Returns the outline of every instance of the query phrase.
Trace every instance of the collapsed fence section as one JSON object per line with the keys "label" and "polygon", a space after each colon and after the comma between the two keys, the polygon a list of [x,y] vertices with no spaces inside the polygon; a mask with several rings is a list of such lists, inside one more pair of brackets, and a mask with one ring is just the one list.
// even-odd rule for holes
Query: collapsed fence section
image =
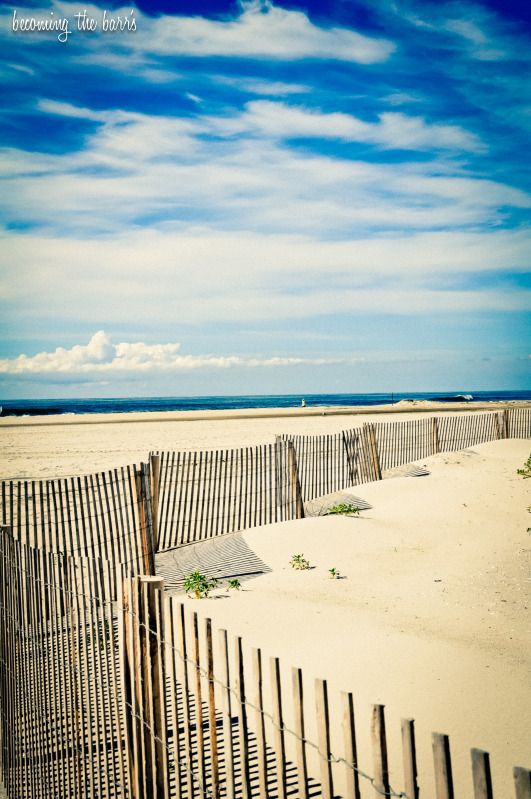
{"label": "collapsed fence section", "polygon": [[[129,577],[101,562],[37,550],[19,542],[6,530],[0,530],[0,730],[0,774],[10,799],[104,799],[111,797],[177,799],[308,799],[312,797],[363,799],[374,796],[418,799],[422,774],[433,772],[437,799],[454,796],[449,737],[433,734],[433,763],[418,761],[414,721],[404,719],[399,730],[387,730],[383,706],[375,705],[360,713],[349,691],[336,695],[322,678],[310,681],[297,666],[292,668],[219,628],[164,591],[164,582],[155,577]],[[493,799],[489,755],[472,749],[474,799]],[[531,798],[531,771],[514,769],[516,799]],[[391,767],[387,753],[400,751],[403,768]]]}

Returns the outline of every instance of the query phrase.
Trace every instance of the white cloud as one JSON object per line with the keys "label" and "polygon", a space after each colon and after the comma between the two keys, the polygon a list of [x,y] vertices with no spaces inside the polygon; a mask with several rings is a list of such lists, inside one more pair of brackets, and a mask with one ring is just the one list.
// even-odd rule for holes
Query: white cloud
{"label": "white cloud", "polygon": [[233,87],[239,90],[252,94],[267,96],[280,96],[294,94],[308,94],[311,90],[310,85],[288,83],[279,81],[270,81],[258,78],[242,77],[237,78],[225,76],[214,75],[210,77],[217,83]]}
{"label": "white cloud", "polygon": [[477,136],[457,126],[426,122],[422,117],[414,117],[395,112],[382,112],[377,123],[368,122],[344,113],[325,113],[307,108],[263,100],[249,102],[241,115],[226,119],[220,118],[210,119],[212,127],[228,134],[251,132],[266,136],[285,138],[296,137],[329,138],[347,141],[372,143],[385,149],[432,150],[438,148],[471,151],[483,150],[484,146]]}
{"label": "white cloud", "polygon": [[385,61],[394,50],[394,44],[387,40],[370,37],[342,27],[323,28],[313,24],[303,12],[278,7],[266,0],[253,0],[241,4],[241,13],[236,18],[228,20],[213,20],[200,17],[169,16],[153,19],[144,16],[139,23],[137,34],[130,39],[132,46],[161,54],[200,56],[221,56],[281,59],[287,61],[309,58],[338,60],[369,64]]}
{"label": "white cloud", "polygon": [[341,362],[336,359],[319,359],[287,357],[258,358],[254,357],[201,355],[180,355],[180,343],[154,344],[146,344],[142,342],[112,344],[110,337],[102,330],[94,334],[87,345],[76,345],[69,349],[58,347],[54,352],[42,352],[30,357],[24,354],[11,359],[0,359],[0,374],[21,375],[110,375],[160,372],[187,371],[208,368],[224,369],[234,367],[258,368],[263,367],[276,367],[300,365],[319,365]]}
{"label": "white cloud", "polygon": [[[76,53],[72,56],[76,62],[104,65],[112,69],[126,72],[135,69],[137,75],[158,82],[176,77],[171,70],[159,70],[155,60],[158,56],[223,57],[293,61],[305,59],[324,59],[369,65],[386,61],[395,49],[394,43],[386,39],[361,34],[349,28],[338,26],[320,26],[312,22],[304,12],[276,6],[268,0],[251,0],[239,4],[238,14],[229,19],[209,19],[201,16],[163,15],[156,17],[145,15],[135,8],[137,30],[133,33],[121,33],[119,46],[110,51],[107,36],[86,36],[74,30],[69,38],[76,38]],[[79,9],[79,4],[66,2],[54,2],[51,8],[57,16],[66,17],[72,20]],[[89,3],[82,7],[92,19],[102,20],[102,9]],[[125,7],[112,9],[112,15],[129,16],[132,7]]]}
{"label": "white cloud", "polygon": [[[357,316],[369,313],[426,314],[488,310],[519,311],[529,307],[529,293],[508,283],[496,290],[497,273],[521,273],[529,269],[531,235],[523,231],[493,231],[489,233],[429,233],[319,241],[309,236],[222,233],[200,228],[187,232],[169,229],[145,230],[113,237],[62,239],[31,235],[4,234],[1,245],[5,263],[2,268],[4,308],[16,308],[17,326],[22,329],[35,324],[35,319],[61,319],[97,325],[110,318],[120,327],[136,319],[141,330],[151,329],[155,319],[160,325],[228,322],[246,327],[270,320],[291,320],[338,314]],[[131,350],[128,357],[141,357]],[[168,351],[159,356],[168,359]]]}
{"label": "white cloud", "polygon": [[10,220],[43,225],[49,231],[60,230],[64,236],[82,231],[115,233],[122,228],[147,218],[192,227],[205,219],[220,229],[237,228],[270,233],[310,233],[314,235],[353,237],[367,230],[450,228],[468,225],[496,225],[505,220],[505,207],[529,208],[530,195],[501,183],[474,178],[457,165],[441,160],[379,163],[350,160],[291,149],[279,137],[302,135],[372,141],[380,147],[400,146],[423,150],[434,144],[447,149],[478,146],[472,135],[454,126],[430,125],[420,118],[396,114],[382,114],[378,123],[367,123],[345,114],[323,114],[268,101],[251,102],[244,112],[233,117],[177,118],[118,111],[94,111],[43,99],[40,107],[50,113],[87,118],[100,123],[86,140],[84,151],[60,154],[32,154],[12,148],[0,152],[0,166],[5,174],[1,206]]}

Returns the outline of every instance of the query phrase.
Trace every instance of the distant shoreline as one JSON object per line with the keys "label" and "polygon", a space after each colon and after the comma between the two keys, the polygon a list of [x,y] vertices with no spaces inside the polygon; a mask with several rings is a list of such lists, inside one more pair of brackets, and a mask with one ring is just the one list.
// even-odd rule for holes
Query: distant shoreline
{"label": "distant shoreline", "polygon": [[0,418],[0,428],[78,425],[146,423],[159,422],[179,422],[236,420],[240,419],[295,418],[326,416],[384,415],[410,413],[470,412],[492,410],[502,410],[509,407],[531,407],[531,400],[477,401],[458,402],[413,399],[399,401],[392,404],[343,406],[329,405],[306,407],[274,407],[210,410],[137,411],[97,413],[66,413],[43,415],[4,416]]}

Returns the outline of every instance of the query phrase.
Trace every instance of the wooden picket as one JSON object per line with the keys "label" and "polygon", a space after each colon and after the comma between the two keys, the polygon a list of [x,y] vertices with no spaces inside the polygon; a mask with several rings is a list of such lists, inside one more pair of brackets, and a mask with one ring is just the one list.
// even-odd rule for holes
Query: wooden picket
{"label": "wooden picket", "polygon": [[297,517],[302,514],[302,503],[297,486],[297,470],[292,450],[287,442],[278,441],[272,444],[229,450],[190,452],[159,452],[150,454],[159,458],[160,468],[157,488],[158,514],[158,552],[232,532]]}

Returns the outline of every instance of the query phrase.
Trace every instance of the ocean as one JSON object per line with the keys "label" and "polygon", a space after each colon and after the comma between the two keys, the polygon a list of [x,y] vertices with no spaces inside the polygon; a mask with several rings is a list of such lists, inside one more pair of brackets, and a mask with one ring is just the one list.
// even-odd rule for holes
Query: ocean
{"label": "ocean", "polygon": [[307,407],[334,406],[370,406],[393,403],[405,399],[428,400],[448,400],[457,395],[472,395],[471,406],[476,402],[489,402],[515,400],[531,400],[531,391],[504,391],[450,392],[431,392],[331,394],[250,395],[232,396],[158,397],[63,399],[44,399],[0,400],[1,411],[0,416],[24,416],[66,414],[145,412],[219,410],[263,408],[281,408],[300,407],[303,399]]}

